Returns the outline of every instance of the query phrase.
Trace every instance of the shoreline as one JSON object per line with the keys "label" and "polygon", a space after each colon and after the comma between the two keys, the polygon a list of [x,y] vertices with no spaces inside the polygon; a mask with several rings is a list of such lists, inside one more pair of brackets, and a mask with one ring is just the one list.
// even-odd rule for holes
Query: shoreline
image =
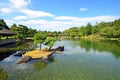
{"label": "shoreline", "polygon": [[[103,37],[99,35],[91,35],[87,36],[83,36],[78,38],[79,39],[92,40],[98,40],[111,41],[120,41],[120,38],[109,38]],[[75,37],[75,39],[76,39],[76,38]]]}

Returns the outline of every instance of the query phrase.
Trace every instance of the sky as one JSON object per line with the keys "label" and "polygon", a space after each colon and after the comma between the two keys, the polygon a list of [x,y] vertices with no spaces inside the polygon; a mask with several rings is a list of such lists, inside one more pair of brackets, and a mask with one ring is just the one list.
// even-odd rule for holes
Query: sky
{"label": "sky", "polygon": [[44,31],[63,31],[72,27],[79,27],[88,23],[90,23],[94,26],[96,22],[108,22],[113,21],[120,18],[120,0],[0,0],[0,18],[5,20],[7,24],[9,27],[15,23],[18,24],[20,24],[28,26],[28,28],[31,28]]}

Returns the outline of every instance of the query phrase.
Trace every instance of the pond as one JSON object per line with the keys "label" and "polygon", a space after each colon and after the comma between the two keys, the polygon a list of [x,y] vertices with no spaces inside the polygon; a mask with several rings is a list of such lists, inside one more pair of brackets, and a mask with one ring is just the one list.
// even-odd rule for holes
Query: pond
{"label": "pond", "polygon": [[8,57],[7,57],[0,61],[0,80],[120,80],[120,44],[119,42],[107,41],[95,41],[77,40],[65,40],[61,41],[58,41],[56,42],[54,47],[56,47],[63,44],[65,47],[65,51],[60,54],[53,54],[50,60],[45,62],[41,61],[40,59],[32,60],[31,61],[27,63],[18,64],[14,63],[21,57],[17,57],[13,56],[15,54],[12,54]]}

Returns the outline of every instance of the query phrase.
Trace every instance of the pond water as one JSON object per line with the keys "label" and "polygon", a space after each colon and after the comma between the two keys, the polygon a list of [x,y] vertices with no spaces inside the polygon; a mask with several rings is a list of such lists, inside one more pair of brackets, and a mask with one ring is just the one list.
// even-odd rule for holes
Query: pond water
{"label": "pond water", "polygon": [[39,59],[33,60],[27,63],[18,64],[14,63],[21,57],[17,57],[13,56],[15,54],[13,54],[6,58],[1,61],[0,62],[0,80],[120,80],[120,44],[119,42],[105,41],[95,41],[77,40],[64,40],[62,41],[58,41],[56,42],[54,47],[56,47],[63,44],[65,47],[65,51],[60,54],[53,54],[53,55],[49,61],[44,62]]}

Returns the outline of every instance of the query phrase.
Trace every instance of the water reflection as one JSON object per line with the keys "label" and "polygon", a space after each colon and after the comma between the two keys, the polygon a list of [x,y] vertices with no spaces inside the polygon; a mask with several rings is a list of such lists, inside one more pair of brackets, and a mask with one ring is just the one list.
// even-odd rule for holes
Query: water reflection
{"label": "water reflection", "polygon": [[0,65],[0,80],[7,80],[8,76],[7,72],[4,71],[3,68],[2,69]]}
{"label": "water reflection", "polygon": [[[30,62],[26,63],[19,64],[15,64],[16,60],[17,60],[21,57],[16,57],[12,55],[7,58],[3,59],[5,60],[0,61],[0,80],[40,80],[63,80],[104,80],[120,80],[120,60],[116,60],[115,57],[114,57],[110,55],[113,54],[114,56],[118,55],[117,56],[118,59],[120,56],[119,54],[120,50],[119,51],[120,45],[116,42],[94,41],[76,40],[66,40],[62,41],[58,41],[55,45],[55,47],[59,46],[60,44],[64,44],[65,46],[65,51],[61,53],[63,54],[57,53],[59,54],[55,54],[51,57],[43,60],[39,59],[31,60]],[[105,56],[103,55],[96,55],[96,53],[99,54],[106,54]],[[91,50],[92,52],[94,54],[91,54]],[[93,52],[94,50],[95,54]],[[88,52],[88,54],[85,53]],[[56,61],[57,59],[57,63]]]}
{"label": "water reflection", "polygon": [[46,59],[42,59],[38,61],[34,62],[34,64],[33,64],[35,69],[40,71],[40,70],[44,69],[47,65],[47,64],[51,63],[56,62],[53,55],[52,55]]}
{"label": "water reflection", "polygon": [[47,65],[44,61],[37,61],[34,63],[34,67],[35,69],[40,71],[40,70],[44,69]]}
{"label": "water reflection", "polygon": [[10,52],[4,53],[0,53],[0,61],[1,61],[7,57],[8,57],[12,54],[10,53],[14,53],[12,51]]}
{"label": "water reflection", "polygon": [[0,61],[1,61],[7,57],[9,57],[9,56],[17,51],[22,51],[20,52],[25,53],[27,51],[34,50],[35,48],[34,44],[32,43],[34,42],[29,42],[27,43],[23,43],[19,45],[15,44],[8,45],[0,47]]}
{"label": "water reflection", "polygon": [[120,50],[120,44],[119,46],[118,42],[112,41],[94,41],[84,40],[80,40],[79,44],[81,48],[83,48],[88,52],[92,49],[94,52],[97,51],[101,52],[104,51],[108,52],[114,55],[114,57],[118,59],[119,57],[120,59],[120,52],[119,54]]}

